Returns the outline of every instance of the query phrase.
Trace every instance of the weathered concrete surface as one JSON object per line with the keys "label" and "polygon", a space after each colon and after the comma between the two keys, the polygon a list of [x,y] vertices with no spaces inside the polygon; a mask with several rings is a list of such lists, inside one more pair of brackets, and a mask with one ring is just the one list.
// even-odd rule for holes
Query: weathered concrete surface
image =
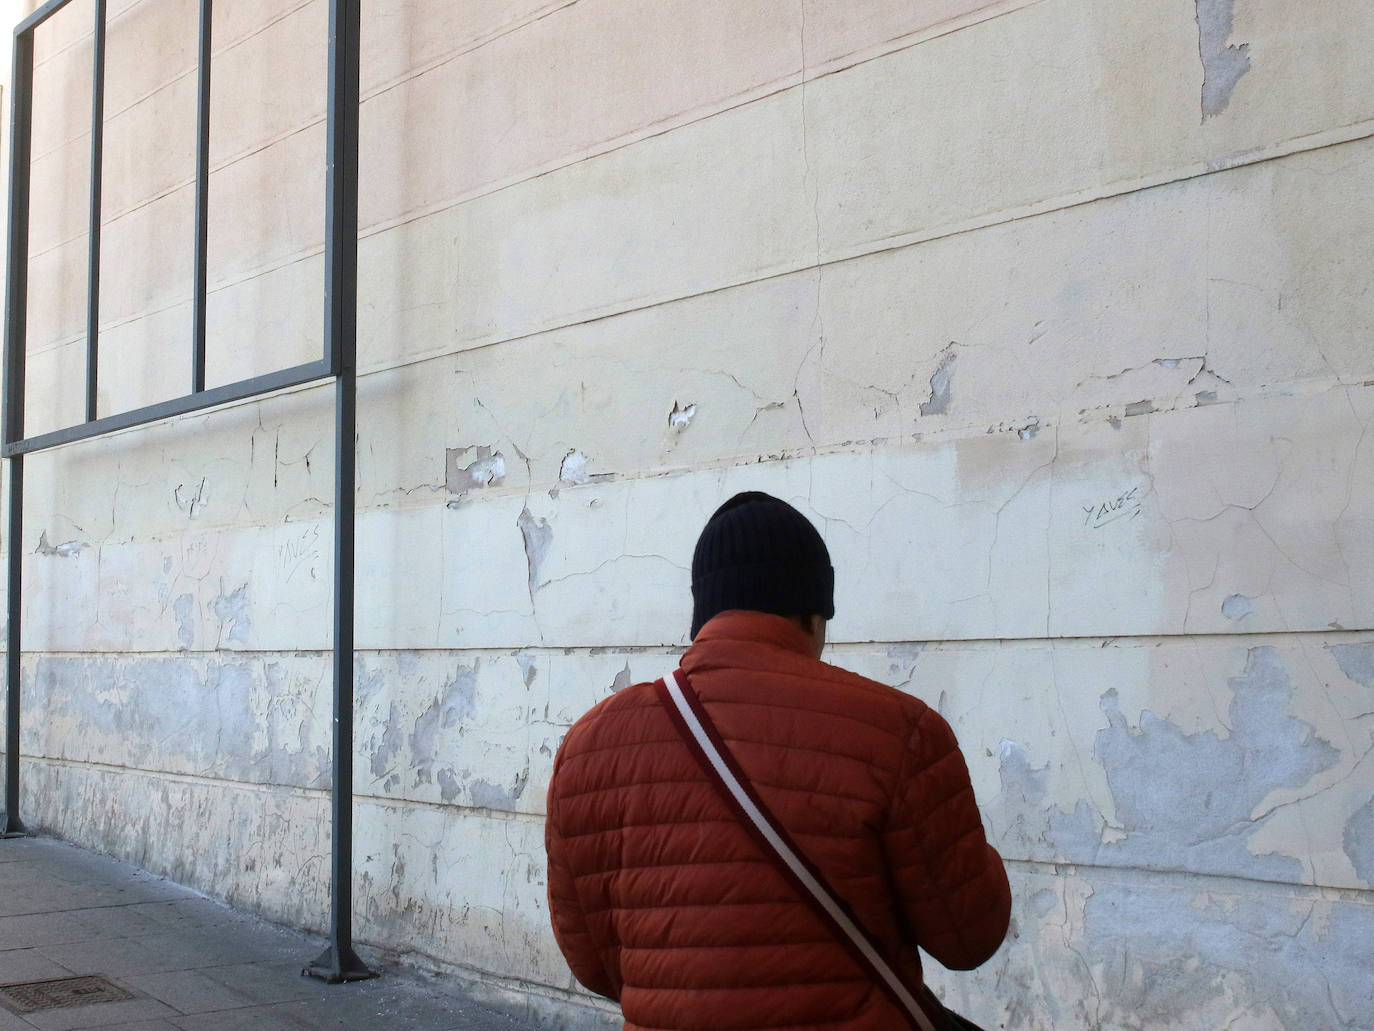
{"label": "weathered concrete surface", "polygon": [[[547,1026],[612,1026],[571,982],[548,933],[539,840],[550,761],[568,724],[599,698],[662,670],[686,640],[690,547],[703,519],[732,491],[758,488],[789,498],[822,526],[839,571],[833,660],[926,697],[959,731],[991,837],[1010,861],[1017,904],[1014,936],[983,971],[931,979],[977,1021],[1010,1028],[1374,1027],[1374,977],[1364,963],[1374,887],[1374,443],[1374,295],[1366,285],[1374,254],[1374,85],[1368,4],[1209,0],[662,3],[547,0],[400,0],[364,6],[356,785],[358,934],[521,1002]],[[326,904],[333,411],[328,387],[302,390],[29,458],[23,551],[25,817],[290,923],[319,928]],[[321,347],[324,2],[246,0],[216,7],[209,317],[212,384],[311,359]],[[193,2],[111,2],[101,309],[101,413],[182,393],[189,380]],[[74,4],[39,41],[27,430],[51,429],[79,419],[83,406],[90,29]]]}
{"label": "weathered concrete surface", "polygon": [[[1292,396],[1079,423],[897,443],[867,443],[784,461],[722,466],[700,476],[613,477],[521,495],[519,483],[449,502],[442,484],[445,451],[437,447],[428,505],[366,511],[359,516],[359,645],[364,648],[656,645],[682,642],[689,603],[686,571],[696,530],[723,494],[761,488],[795,501],[821,524],[836,560],[840,639],[891,641],[1289,631],[1368,627],[1374,614],[1374,584],[1361,573],[1374,561],[1373,476],[1367,438],[1374,388],[1354,386]],[[197,496],[208,518],[225,489],[208,475],[164,480],[160,507],[188,529],[173,539],[93,540],[74,529],[87,521],[69,509],[48,531],[29,521],[36,551],[25,564],[33,597],[26,618],[33,646],[50,649],[174,650],[186,646],[283,650],[326,647],[331,585],[328,523],[314,517],[265,525],[194,527]],[[68,555],[41,554],[39,532],[73,547]],[[584,617],[589,609],[610,619],[615,638]],[[245,503],[236,483],[227,502],[236,511]]]}

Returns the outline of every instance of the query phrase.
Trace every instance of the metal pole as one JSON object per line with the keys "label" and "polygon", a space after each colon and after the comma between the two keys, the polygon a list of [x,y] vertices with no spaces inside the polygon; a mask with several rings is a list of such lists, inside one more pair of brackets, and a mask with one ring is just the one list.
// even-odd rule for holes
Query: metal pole
{"label": "metal pole", "polygon": [[336,376],[335,588],[333,674],[334,691],[330,945],[303,973],[334,983],[377,976],[357,955],[352,946],[353,695],[354,630],[356,419],[356,314],[359,61],[360,0],[331,0],[328,120],[325,347]]}
{"label": "metal pole", "polygon": [[96,0],[93,36],[93,58],[90,207],[89,241],[86,394],[86,422],[97,420],[98,356],[103,160],[103,139],[106,21],[106,0]]}
{"label": "metal pole", "polygon": [[21,658],[20,631],[21,619],[22,533],[23,457],[17,456],[9,460],[10,470],[8,556],[8,589],[7,668],[5,822],[0,835],[6,838],[26,835],[28,830],[20,819],[19,774],[21,703]]}
{"label": "metal pole", "polygon": [[[15,36],[12,87],[13,93],[7,289],[5,334],[4,437],[6,443],[22,439],[24,432],[24,406],[26,339],[33,52],[31,33],[20,33]],[[5,543],[8,548],[7,609],[5,822],[0,832],[5,838],[27,833],[19,814],[19,775],[21,703],[21,643],[23,458],[17,455],[8,459],[10,477],[8,535]]]}
{"label": "metal pole", "polygon": [[193,393],[199,393],[205,390],[206,346],[206,316],[208,265],[209,130],[212,48],[212,0],[201,0],[199,33],[196,190],[193,315]]}

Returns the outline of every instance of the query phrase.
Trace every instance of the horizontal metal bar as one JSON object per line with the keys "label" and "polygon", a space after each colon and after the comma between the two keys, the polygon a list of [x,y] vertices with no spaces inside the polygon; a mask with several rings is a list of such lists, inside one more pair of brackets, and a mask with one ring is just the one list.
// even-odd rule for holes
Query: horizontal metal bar
{"label": "horizontal metal bar", "polygon": [[34,453],[116,431],[155,422],[319,380],[331,379],[335,375],[328,361],[320,360],[187,395],[141,408],[32,437],[5,443],[3,450],[4,457]]}
{"label": "horizontal metal bar", "polygon": [[16,36],[30,32],[40,24],[45,21],[67,5],[72,0],[50,0],[21,21],[14,31]]}

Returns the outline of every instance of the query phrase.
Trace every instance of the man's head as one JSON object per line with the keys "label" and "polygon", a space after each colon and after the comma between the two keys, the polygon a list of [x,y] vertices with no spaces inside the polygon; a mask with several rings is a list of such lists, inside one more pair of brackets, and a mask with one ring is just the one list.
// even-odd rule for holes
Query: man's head
{"label": "man's head", "polygon": [[[764,493],[751,491],[736,495],[720,507],[708,521],[696,544],[691,573],[694,605],[691,634],[694,639],[703,624],[718,613],[730,609],[744,609],[800,618],[815,636],[817,620],[833,619],[834,575],[826,545],[812,524],[791,505]],[[823,642],[824,626],[822,621],[818,631]]]}

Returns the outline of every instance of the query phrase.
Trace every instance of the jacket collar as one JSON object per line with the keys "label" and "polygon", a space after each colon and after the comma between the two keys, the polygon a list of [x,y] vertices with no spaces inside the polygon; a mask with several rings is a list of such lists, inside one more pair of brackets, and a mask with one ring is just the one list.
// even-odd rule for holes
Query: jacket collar
{"label": "jacket collar", "polygon": [[798,654],[808,659],[814,658],[809,637],[795,624],[785,617],[751,610],[727,610],[715,616],[702,626],[683,660],[684,669],[703,652],[712,650],[712,646],[727,643],[745,643],[757,646],[772,647]]}

